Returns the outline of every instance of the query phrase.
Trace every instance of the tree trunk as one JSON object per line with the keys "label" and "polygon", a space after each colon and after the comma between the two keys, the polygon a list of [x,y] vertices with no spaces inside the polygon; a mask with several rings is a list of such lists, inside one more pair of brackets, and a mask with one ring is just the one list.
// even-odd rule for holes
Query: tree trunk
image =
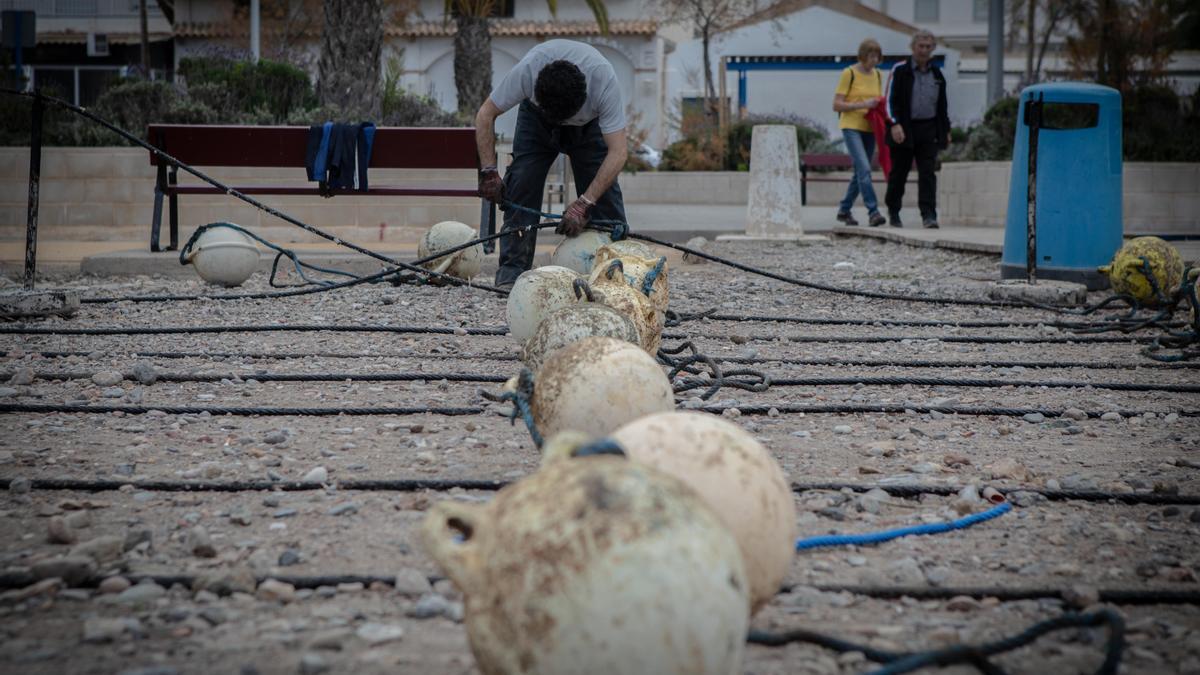
{"label": "tree trunk", "polygon": [[380,79],[383,27],[381,0],[324,0],[325,25],[318,67],[318,95],[322,104],[339,106],[343,110],[344,121],[375,120],[381,113],[381,94]]}
{"label": "tree trunk", "polygon": [[715,124],[719,106],[724,104],[715,100],[715,90],[711,64],[710,45],[711,39],[707,25],[702,33],[703,64],[705,79],[705,103],[704,107],[706,122],[710,125]]}
{"label": "tree trunk", "polygon": [[1029,85],[1035,82],[1033,67],[1034,58],[1035,28],[1037,4],[1037,0],[1027,0],[1026,50],[1025,84]]}
{"label": "tree trunk", "polygon": [[492,76],[491,40],[488,17],[484,16],[468,16],[461,14],[455,18],[457,28],[454,40],[454,72],[458,103],[458,113],[464,120],[472,120],[490,93]]}
{"label": "tree trunk", "polygon": [[148,31],[147,4],[148,0],[141,0],[139,13],[140,17],[141,68],[143,77],[148,80],[151,79],[150,66]]}

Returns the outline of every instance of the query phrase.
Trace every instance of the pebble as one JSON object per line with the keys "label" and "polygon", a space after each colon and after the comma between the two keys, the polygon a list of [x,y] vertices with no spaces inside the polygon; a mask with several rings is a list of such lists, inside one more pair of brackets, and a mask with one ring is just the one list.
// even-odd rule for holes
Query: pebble
{"label": "pebble", "polygon": [[328,630],[315,634],[309,643],[309,648],[334,651],[339,651],[343,649],[345,643],[353,634],[348,628],[337,628]]}
{"label": "pebble", "polygon": [[988,467],[992,478],[997,479],[1010,479],[1022,481],[1028,479],[1029,475],[1029,471],[1024,465],[1012,458],[1005,458],[996,462]]}
{"label": "pebble", "polygon": [[78,538],[77,534],[73,531],[67,523],[66,519],[60,516],[55,516],[50,519],[47,526],[47,540],[53,544],[73,544],[77,542]]}
{"label": "pebble", "polygon": [[264,437],[263,442],[269,445],[277,445],[285,443],[288,439],[288,434],[281,430],[273,430]]}
{"label": "pebble", "polygon": [[278,565],[282,567],[292,566],[300,563],[302,559],[300,552],[297,550],[292,548],[288,548],[281,553],[278,559]]}
{"label": "pebble", "polygon": [[19,392],[19,390],[15,388],[11,387],[0,387],[0,398],[4,398],[16,396]]}
{"label": "pebble", "polygon": [[22,477],[18,477],[11,480],[8,487],[9,491],[15,494],[28,494],[32,489],[32,485],[30,479]]}
{"label": "pebble", "polygon": [[811,437],[811,432],[806,430],[801,430],[797,431],[791,432],[791,436],[798,438],[807,438]]}
{"label": "pebble", "polygon": [[272,518],[284,518],[296,516],[299,512],[293,508],[283,508],[277,510],[272,513]]}
{"label": "pebble", "polygon": [[93,558],[100,565],[118,560],[124,552],[124,538],[110,535],[93,538],[72,548],[69,557],[81,556]]}
{"label": "pebble", "polygon": [[98,585],[98,589],[101,594],[119,594],[132,586],[131,582],[123,576],[111,576],[102,580]]}
{"label": "pebble", "polygon": [[356,502],[344,502],[339,504],[338,504],[327,511],[328,515],[335,516],[350,515],[358,512],[361,505]]}
{"label": "pebble", "polygon": [[113,641],[127,632],[136,635],[144,632],[139,620],[135,618],[92,618],[84,621],[82,642],[95,644],[108,643]]}
{"label": "pebble", "polygon": [[1189,517],[1189,521],[1193,523],[1200,523],[1200,507],[1192,511]]}
{"label": "pebble", "polygon": [[258,587],[255,595],[260,600],[271,602],[279,602],[285,604],[293,602],[296,598],[296,590],[293,585],[273,579],[265,579]]}
{"label": "pebble", "polygon": [[101,391],[101,396],[105,398],[119,398],[125,395],[125,390],[121,387],[115,386],[106,388]]}
{"label": "pebble", "polygon": [[302,675],[318,675],[330,671],[331,666],[324,658],[317,654],[313,653],[306,653],[301,656],[299,667],[299,673]]}
{"label": "pebble", "polygon": [[399,640],[403,637],[404,633],[403,627],[399,625],[368,622],[359,627],[355,633],[357,637],[365,642],[370,646],[375,646]]}
{"label": "pebble", "polygon": [[394,586],[397,593],[404,595],[416,596],[420,596],[432,592],[432,587],[426,575],[417,569],[411,568],[404,568],[398,572],[394,581]]}
{"label": "pebble", "polygon": [[8,382],[8,384],[18,386],[23,386],[32,384],[35,378],[34,371],[30,368],[27,367],[16,370]]}
{"label": "pebble", "polygon": [[1077,421],[1082,421],[1087,419],[1088,417],[1087,413],[1079,408],[1072,407],[1067,409],[1063,413],[1063,417]]}
{"label": "pebble", "polygon": [[201,526],[195,526],[189,531],[188,538],[188,547],[192,554],[198,557],[210,558],[216,557],[217,552],[206,529]]}
{"label": "pebble", "polygon": [[302,478],[302,482],[311,483],[325,483],[328,479],[328,473],[325,467],[319,466],[312,469]]}
{"label": "pebble", "polygon": [[134,379],[141,384],[146,385],[151,385],[156,382],[159,376],[158,370],[151,364],[145,361],[140,361],[135,363],[132,369],[132,374]]}
{"label": "pebble", "polygon": [[119,384],[124,380],[124,376],[120,372],[111,370],[95,372],[91,377],[91,381],[96,385],[102,387],[110,387]]}
{"label": "pebble", "polygon": [[132,586],[116,596],[116,602],[121,604],[139,606],[152,604],[159,598],[165,596],[167,592],[165,588],[153,582],[145,582]]}
{"label": "pebble", "polygon": [[1119,413],[1115,412],[1107,412],[1102,414],[1100,418],[1102,421],[1117,422],[1121,421],[1122,417]]}
{"label": "pebble", "polygon": [[442,616],[446,613],[450,606],[450,602],[444,597],[435,593],[428,593],[421,596],[415,604],[406,611],[406,615],[412,618],[419,619],[427,619]]}
{"label": "pebble", "polygon": [[940,566],[932,566],[924,571],[926,581],[933,586],[941,586],[951,577],[952,571],[946,567]]}
{"label": "pebble", "polygon": [[254,573],[250,568],[242,566],[219,570],[204,571],[197,574],[191,589],[199,596],[200,592],[207,591],[212,594],[223,596],[238,593],[253,594],[257,587]]}
{"label": "pebble", "polygon": [[241,526],[249,526],[252,521],[250,513],[248,511],[239,508],[231,512],[229,516],[229,519],[231,523]]}
{"label": "pebble", "polygon": [[1064,603],[1068,606],[1077,609],[1083,609],[1096,604],[1100,601],[1100,594],[1097,588],[1088,585],[1080,584],[1072,585],[1063,590],[1062,595]]}
{"label": "pebble", "polygon": [[969,596],[955,596],[946,602],[945,608],[949,611],[968,612],[980,609],[981,605],[979,601]]}
{"label": "pebble", "polygon": [[88,580],[95,574],[97,567],[96,563],[92,558],[83,556],[70,556],[66,557],[40,561],[32,565],[31,572],[36,579],[61,578],[67,585],[76,586]]}
{"label": "pebble", "polygon": [[856,268],[853,262],[844,261],[840,261],[833,265],[833,269],[838,270],[847,270]]}
{"label": "pebble", "polygon": [[833,427],[833,434],[844,435],[852,433],[852,427],[848,425],[838,425]]}
{"label": "pebble", "polygon": [[1038,412],[1027,413],[1021,418],[1030,423],[1035,424],[1043,422],[1046,418],[1042,413]]}

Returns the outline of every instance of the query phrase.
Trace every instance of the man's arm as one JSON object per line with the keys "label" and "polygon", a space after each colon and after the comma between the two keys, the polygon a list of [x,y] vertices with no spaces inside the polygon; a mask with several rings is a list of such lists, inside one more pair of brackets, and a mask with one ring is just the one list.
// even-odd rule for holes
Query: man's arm
{"label": "man's arm", "polygon": [[623,128],[612,133],[602,134],[607,147],[607,153],[595,177],[582,196],[592,204],[596,203],[615,181],[625,164],[627,157],[627,131]]}
{"label": "man's arm", "polygon": [[495,120],[502,112],[489,97],[485,101],[476,114],[474,123],[476,132],[477,151],[481,167],[497,167],[497,159],[495,147],[496,141],[494,126]]}

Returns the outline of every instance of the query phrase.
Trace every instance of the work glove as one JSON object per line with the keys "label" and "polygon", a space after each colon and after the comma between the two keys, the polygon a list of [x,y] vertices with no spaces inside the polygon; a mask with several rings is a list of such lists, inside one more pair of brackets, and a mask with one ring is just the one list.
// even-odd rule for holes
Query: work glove
{"label": "work glove", "polygon": [[584,229],[588,222],[588,212],[594,204],[585,197],[581,196],[565,210],[559,225],[556,229],[556,233],[571,237],[578,236]]}
{"label": "work glove", "polygon": [[479,196],[494,203],[499,203],[503,197],[503,182],[495,166],[484,167],[479,171],[478,184],[478,192]]}

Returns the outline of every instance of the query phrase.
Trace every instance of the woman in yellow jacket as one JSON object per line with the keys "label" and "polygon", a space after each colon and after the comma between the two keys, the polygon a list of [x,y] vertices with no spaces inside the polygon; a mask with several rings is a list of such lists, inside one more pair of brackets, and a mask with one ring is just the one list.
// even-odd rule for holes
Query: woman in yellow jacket
{"label": "woman in yellow jacket", "polygon": [[868,212],[868,224],[873,227],[884,224],[887,220],[879,213],[877,199],[871,180],[871,160],[875,147],[875,139],[866,112],[880,104],[882,95],[882,76],[876,67],[883,58],[880,44],[871,38],[862,42],[858,50],[858,63],[843,69],[833,101],[833,110],[839,113],[839,127],[843,135],[847,153],[852,157],[854,174],[839,207],[836,220],[847,225],[858,225],[850,211],[860,192]]}

